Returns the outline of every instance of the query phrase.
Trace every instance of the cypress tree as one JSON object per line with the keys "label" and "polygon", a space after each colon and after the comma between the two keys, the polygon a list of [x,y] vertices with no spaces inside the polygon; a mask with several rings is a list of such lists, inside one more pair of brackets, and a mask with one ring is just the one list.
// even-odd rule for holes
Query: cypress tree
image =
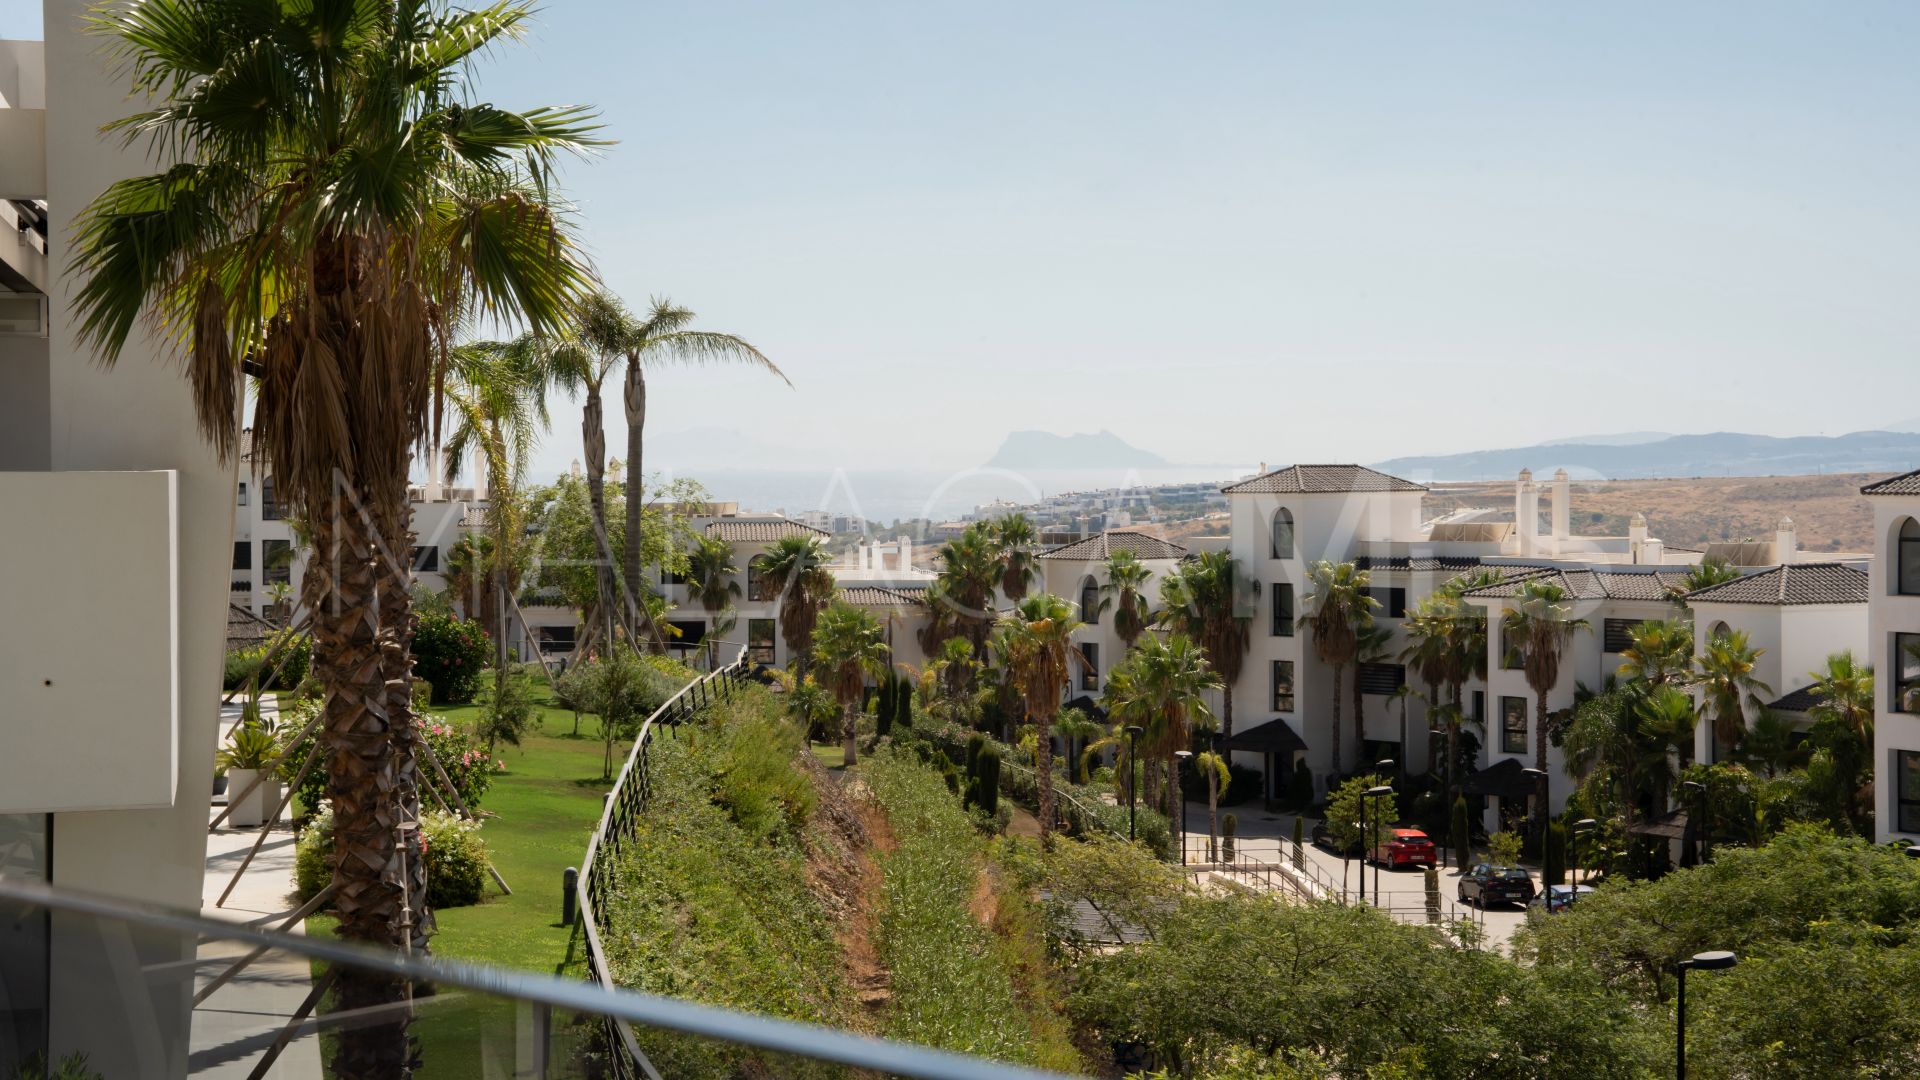
{"label": "cypress tree", "polygon": [[1457,796],[1453,804],[1451,828],[1451,845],[1455,853],[1457,867],[1462,870],[1468,867],[1472,859],[1468,808],[1463,796]]}
{"label": "cypress tree", "polygon": [[976,804],[990,817],[997,815],[1000,775],[1000,756],[996,748],[984,747],[976,763]]}
{"label": "cypress tree", "polygon": [[1566,851],[1567,833],[1564,824],[1559,822],[1549,822],[1543,864],[1543,884],[1548,886],[1565,884],[1566,870]]}
{"label": "cypress tree", "polygon": [[1293,822],[1292,841],[1292,863],[1296,870],[1303,869],[1303,844],[1305,832],[1304,817],[1300,815],[1296,815]]}

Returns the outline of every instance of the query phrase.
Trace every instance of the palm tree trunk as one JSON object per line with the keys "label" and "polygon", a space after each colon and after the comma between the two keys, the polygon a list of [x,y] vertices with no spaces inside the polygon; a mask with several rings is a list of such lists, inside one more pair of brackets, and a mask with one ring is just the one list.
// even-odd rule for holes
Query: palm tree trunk
{"label": "palm tree trunk", "polygon": [[1365,741],[1364,696],[1362,692],[1361,679],[1362,666],[1356,662],[1352,667],[1353,700],[1352,705],[1354,729],[1354,746],[1356,758],[1356,768],[1364,767]]}
{"label": "palm tree trunk", "polygon": [[1223,698],[1222,721],[1222,732],[1218,739],[1216,744],[1230,741],[1233,735],[1233,686],[1232,681],[1222,679]]}
{"label": "palm tree trunk", "polygon": [[[411,603],[411,561],[401,562],[399,553],[411,553],[412,532],[405,528],[406,516],[387,514],[387,529],[398,529],[399,540],[391,548],[392,553],[380,559],[380,615],[387,714],[399,784],[395,791],[404,820],[419,822],[421,806],[417,745],[421,738],[412,709],[412,681],[413,659],[410,651],[416,622]],[[410,903],[411,949],[418,954],[428,953],[431,916],[427,904],[427,882],[424,856],[407,860],[407,893]]]}
{"label": "palm tree trunk", "polygon": [[842,702],[842,731],[844,764],[850,767],[857,764],[857,715],[854,701]]}
{"label": "palm tree trunk", "polygon": [[[627,609],[635,626],[639,626],[643,610],[640,598],[642,566],[642,520],[645,498],[645,483],[643,470],[643,438],[646,409],[646,385],[638,357],[630,355],[627,360],[623,399],[627,430],[627,489],[623,564]],[[651,629],[652,619],[645,621]]]}
{"label": "palm tree trunk", "polygon": [[605,441],[602,400],[597,387],[589,386],[583,411],[582,428],[586,455],[587,482],[596,553],[595,579],[600,615],[604,621],[606,651],[610,654],[615,642],[616,585],[613,572],[614,560],[608,533],[605,487]]}
{"label": "palm tree trunk", "polygon": [[[403,952],[413,943],[412,910],[407,888],[411,875],[399,790],[413,778],[391,729],[390,657],[395,641],[380,630],[380,573],[371,527],[347,494],[337,492],[310,516],[315,551],[308,573],[320,575],[317,593],[324,600],[312,609],[313,665],[325,689],[322,726],[329,795],[334,811],[334,874],[337,932],[347,939]],[[383,1018],[366,1026],[341,1029],[332,1064],[340,1077],[404,1076],[411,1049],[405,1032],[410,1020],[411,985],[408,980],[366,969],[340,969],[337,978],[337,1011],[370,1010]]]}
{"label": "palm tree trunk", "polygon": [[[1547,769],[1547,734],[1548,716],[1547,693],[1543,690],[1536,692],[1536,768],[1544,773]],[[1543,845],[1545,840],[1545,826],[1548,814],[1549,788],[1547,781],[1538,781],[1537,786],[1537,803],[1534,813],[1534,828]]]}
{"label": "palm tree trunk", "polygon": [[1217,774],[1209,768],[1208,783],[1208,814],[1209,824],[1208,863],[1218,863],[1217,843],[1218,827],[1217,799],[1218,795],[1218,781]]}
{"label": "palm tree trunk", "polygon": [[1341,771],[1341,747],[1342,681],[1344,673],[1344,665],[1334,665],[1333,692],[1333,715],[1330,730],[1330,746],[1332,758],[1331,774],[1336,777]]}
{"label": "palm tree trunk", "polygon": [[1052,715],[1035,713],[1034,718],[1037,736],[1036,755],[1038,782],[1038,810],[1040,834],[1043,845],[1050,844],[1053,827],[1052,749],[1051,738]]}

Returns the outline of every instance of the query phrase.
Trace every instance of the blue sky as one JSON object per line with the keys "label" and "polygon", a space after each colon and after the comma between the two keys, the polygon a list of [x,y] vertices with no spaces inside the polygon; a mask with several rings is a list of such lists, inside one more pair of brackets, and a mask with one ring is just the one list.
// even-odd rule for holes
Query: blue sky
{"label": "blue sky", "polygon": [[[783,462],[948,467],[982,462],[1008,429],[1107,430],[1179,462],[1369,460],[1631,429],[1838,434],[1920,415],[1920,64],[1920,8],[1899,4],[1313,5],[1270,3],[624,3],[552,0],[527,46],[505,49],[481,69],[482,96],[507,106],[595,102],[618,145],[568,176],[594,256],[609,285],[636,302],[663,293],[764,347],[796,387],[742,371],[666,372],[655,378],[649,429],[735,428],[781,450]],[[559,414],[545,462],[556,468],[577,453],[577,413]],[[36,5],[0,0],[0,33],[18,34]]]}

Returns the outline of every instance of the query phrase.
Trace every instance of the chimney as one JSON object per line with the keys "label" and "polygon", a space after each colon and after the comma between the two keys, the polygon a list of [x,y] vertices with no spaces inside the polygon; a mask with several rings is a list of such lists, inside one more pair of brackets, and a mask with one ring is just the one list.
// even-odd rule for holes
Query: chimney
{"label": "chimney", "polygon": [[910,571],[913,565],[912,560],[912,542],[909,536],[903,533],[898,539],[898,569],[902,571]]}
{"label": "chimney", "polygon": [[1556,469],[1552,483],[1552,498],[1551,509],[1552,531],[1556,553],[1564,553],[1570,534],[1571,495],[1569,478],[1565,468]]}
{"label": "chimney", "polygon": [[1521,469],[1516,485],[1515,515],[1520,557],[1531,557],[1535,555],[1538,547],[1538,491],[1529,469]]}
{"label": "chimney", "polygon": [[1646,520],[1643,514],[1636,512],[1630,520],[1628,533],[1630,561],[1636,564],[1643,562],[1643,554],[1646,546],[1648,530]]}
{"label": "chimney", "polygon": [[1797,561],[1797,536],[1794,521],[1789,517],[1783,517],[1777,526],[1774,544],[1774,562],[1782,564],[1790,564]]}
{"label": "chimney", "polygon": [[1664,541],[1658,538],[1649,538],[1643,543],[1642,554],[1645,563],[1651,565],[1659,565],[1664,563]]}

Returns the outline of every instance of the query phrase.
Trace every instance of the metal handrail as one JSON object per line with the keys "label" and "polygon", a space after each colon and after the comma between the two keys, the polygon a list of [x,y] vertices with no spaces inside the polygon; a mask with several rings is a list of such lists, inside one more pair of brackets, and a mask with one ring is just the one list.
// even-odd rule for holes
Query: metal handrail
{"label": "metal handrail", "polygon": [[[730,701],[734,687],[746,677],[745,644],[732,662],[689,682],[645,719],[606,798],[604,810],[588,842],[575,886],[591,981],[603,987],[615,988],[601,939],[600,902],[605,896],[621,844],[632,835],[635,818],[644,808],[650,793],[650,776],[646,767],[646,754],[657,724],[678,724],[717,699]],[[608,1014],[609,1050],[615,1076],[635,1076],[635,1070],[652,1080],[662,1080],[640,1047],[629,1023],[623,1018]]]}
{"label": "metal handrail", "polygon": [[[280,933],[122,899],[0,876],[0,902],[114,922],[168,934],[182,942],[228,942],[429,984],[524,1002],[547,1012],[589,1014],[778,1053],[923,1080],[1066,1080],[1061,1074],[1014,1066],[966,1055],[656,995],[465,962],[409,954],[299,934]],[[151,966],[131,973],[149,980],[168,978]],[[164,965],[178,978],[194,971],[193,965]]]}

